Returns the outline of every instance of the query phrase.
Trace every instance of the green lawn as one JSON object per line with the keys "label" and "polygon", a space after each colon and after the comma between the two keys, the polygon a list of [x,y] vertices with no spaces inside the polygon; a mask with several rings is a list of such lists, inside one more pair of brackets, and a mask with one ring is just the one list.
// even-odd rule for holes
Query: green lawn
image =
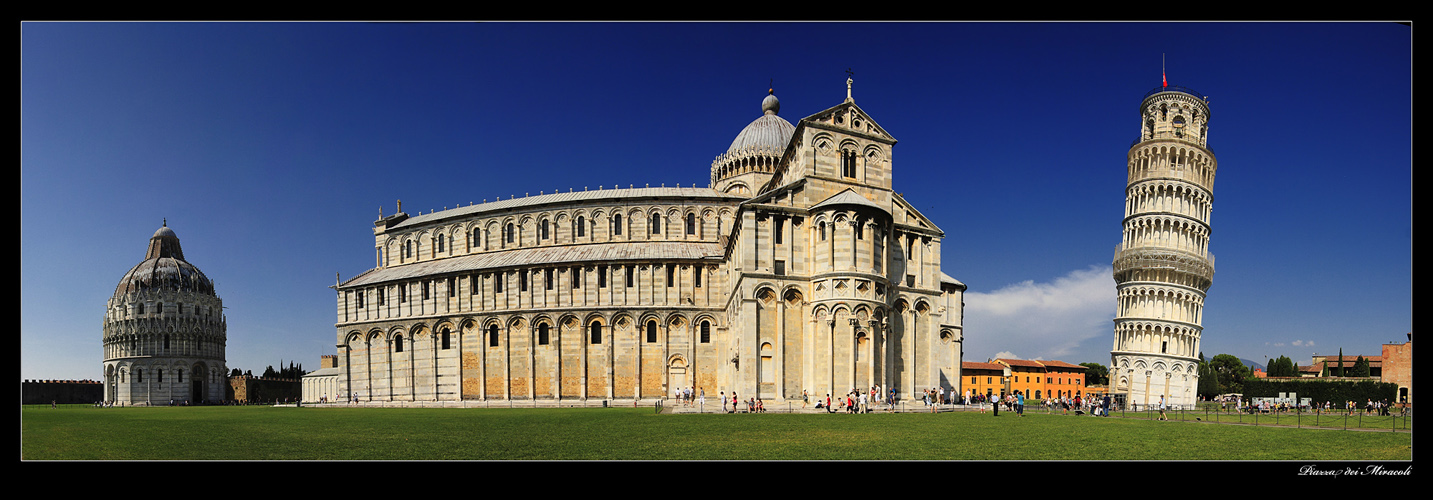
{"label": "green lawn", "polygon": [[1035,414],[1023,418],[1004,412],[998,417],[977,412],[881,414],[749,414],[657,415],[650,409],[442,409],[202,407],[113,408],[38,406],[22,408],[22,460],[39,460],[749,460],[1411,460],[1411,432],[1329,430]]}

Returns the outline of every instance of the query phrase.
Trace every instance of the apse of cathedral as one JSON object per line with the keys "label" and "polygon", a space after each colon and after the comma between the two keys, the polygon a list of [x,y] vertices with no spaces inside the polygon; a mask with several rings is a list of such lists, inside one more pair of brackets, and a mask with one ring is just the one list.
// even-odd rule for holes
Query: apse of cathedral
{"label": "apse of cathedral", "polygon": [[683,387],[712,396],[733,393],[775,401],[877,388],[905,400],[931,388],[959,389],[962,350],[963,284],[940,271],[943,232],[892,189],[894,138],[854,101],[848,79],[846,100],[793,123],[780,116],[780,100],[769,90],[757,115],[711,163],[708,187],[629,187],[544,194],[410,215],[401,210],[374,221],[374,267],[334,285],[337,300],[336,355],[323,376],[332,378],[332,397],[361,401],[558,400],[659,398]]}

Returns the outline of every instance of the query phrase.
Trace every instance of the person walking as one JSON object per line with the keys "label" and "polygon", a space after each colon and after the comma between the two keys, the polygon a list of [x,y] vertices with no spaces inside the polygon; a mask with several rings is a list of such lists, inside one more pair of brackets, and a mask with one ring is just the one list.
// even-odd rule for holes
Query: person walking
{"label": "person walking", "polygon": [[1166,407],[1165,396],[1162,394],[1160,398],[1158,410],[1159,414],[1159,420],[1166,421],[1168,420],[1165,413]]}

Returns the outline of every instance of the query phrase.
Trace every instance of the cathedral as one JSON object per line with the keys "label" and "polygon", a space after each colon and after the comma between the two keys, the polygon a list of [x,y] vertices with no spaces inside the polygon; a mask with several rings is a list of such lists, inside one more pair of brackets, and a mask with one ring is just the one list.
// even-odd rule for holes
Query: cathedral
{"label": "cathedral", "polygon": [[226,327],[222,304],[211,280],[192,264],[186,261],[177,236],[166,222],[150,239],[144,260],[125,274],[107,303],[103,323],[103,383],[104,401],[119,405],[159,405],[216,403],[224,400],[228,372],[225,365]]}
{"label": "cathedral", "polygon": [[326,356],[324,372],[333,390],[304,397],[367,402],[498,400],[624,400],[660,398],[685,387],[714,399],[718,394],[777,401],[876,389],[901,399],[917,399],[929,388],[960,392],[964,284],[941,272],[942,230],[893,190],[892,148],[897,141],[852,99],[848,78],[846,100],[792,124],[779,115],[780,103],[772,92],[761,101],[760,112],[711,163],[708,187],[632,187],[550,193],[410,215],[401,210],[374,221],[374,267],[336,284],[336,356]]}

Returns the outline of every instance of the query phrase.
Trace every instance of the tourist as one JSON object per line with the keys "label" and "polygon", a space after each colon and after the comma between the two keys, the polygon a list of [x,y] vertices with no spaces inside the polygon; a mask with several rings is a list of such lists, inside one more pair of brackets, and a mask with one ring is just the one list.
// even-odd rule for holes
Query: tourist
{"label": "tourist", "polygon": [[[1164,421],[1168,420],[1165,413],[1166,405],[1165,400],[1165,396],[1162,394],[1160,397],[1158,410],[1159,414],[1158,420]],[[1267,404],[1267,402],[1264,403]]]}

